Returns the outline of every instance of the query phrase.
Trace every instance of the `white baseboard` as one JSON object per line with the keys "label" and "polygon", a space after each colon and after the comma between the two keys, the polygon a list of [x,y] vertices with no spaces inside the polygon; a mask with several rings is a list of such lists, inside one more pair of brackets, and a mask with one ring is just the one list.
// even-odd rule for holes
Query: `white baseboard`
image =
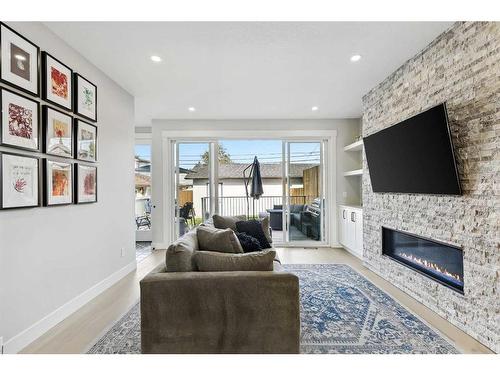
{"label": "white baseboard", "polygon": [[4,354],[11,354],[17,353],[49,330],[72,314],[84,305],[110,287],[128,274],[136,269],[137,265],[135,260],[109,276],[63,305],[20,333],[15,336],[4,343]]}

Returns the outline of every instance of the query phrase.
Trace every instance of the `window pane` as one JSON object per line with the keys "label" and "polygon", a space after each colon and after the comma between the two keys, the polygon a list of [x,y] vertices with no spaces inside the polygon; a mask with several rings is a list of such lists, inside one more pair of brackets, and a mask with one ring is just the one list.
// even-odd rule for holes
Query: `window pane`
{"label": "window pane", "polygon": [[136,228],[138,230],[149,230],[151,227],[151,145],[135,145],[135,206]]}

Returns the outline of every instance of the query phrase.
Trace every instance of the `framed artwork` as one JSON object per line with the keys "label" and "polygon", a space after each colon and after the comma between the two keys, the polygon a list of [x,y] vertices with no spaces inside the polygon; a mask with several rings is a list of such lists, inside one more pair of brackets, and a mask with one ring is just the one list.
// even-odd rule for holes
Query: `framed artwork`
{"label": "framed artwork", "polygon": [[73,156],[73,118],[70,116],[62,112],[48,106],[43,106],[43,141],[45,153],[58,156],[72,158]]}
{"label": "framed artwork", "polygon": [[68,110],[72,111],[72,79],[73,71],[67,66],[46,52],[42,52],[42,98],[47,101]]}
{"label": "framed artwork", "polygon": [[38,102],[27,97],[18,94],[3,88],[0,91],[0,103],[1,111],[0,126],[1,130],[0,135],[0,144],[7,146],[33,151],[39,151],[39,132],[40,128],[39,119],[39,106]]}
{"label": "framed artwork", "polygon": [[93,121],[97,121],[97,87],[92,83],[77,73],[74,73],[74,88],[75,86],[74,95],[74,112],[79,115],[89,120]]}
{"label": "framed artwork", "polygon": [[0,56],[1,60],[0,65],[0,77],[2,81],[32,95],[39,96],[39,47],[3,23],[0,23]]}
{"label": "framed artwork", "polygon": [[75,164],[76,166],[76,194],[76,204],[87,203],[93,203],[97,202],[97,167],[79,164]]}
{"label": "framed artwork", "polygon": [[45,206],[64,205],[73,203],[73,182],[72,163],[66,162],[62,162],[45,159],[44,162],[44,169],[45,187],[44,204]]}
{"label": "framed artwork", "polygon": [[0,206],[2,209],[32,207],[36,207],[40,205],[39,196],[40,176],[39,159],[36,157],[12,154],[4,152],[0,154],[0,174],[1,178],[0,191]]}
{"label": "framed artwork", "polygon": [[79,160],[93,162],[97,162],[97,127],[91,124],[75,118],[75,158]]}

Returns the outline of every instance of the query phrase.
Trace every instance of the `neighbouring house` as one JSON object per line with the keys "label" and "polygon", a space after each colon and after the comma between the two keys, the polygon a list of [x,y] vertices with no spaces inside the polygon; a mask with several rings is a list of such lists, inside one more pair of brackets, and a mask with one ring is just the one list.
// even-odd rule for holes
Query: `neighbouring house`
{"label": "neighbouring house", "polygon": [[[220,163],[218,167],[219,179],[219,211],[226,214],[246,214],[246,197],[243,170],[248,167],[249,163]],[[291,163],[290,195],[296,200],[300,199],[304,203],[308,203],[318,196],[319,167],[317,164]],[[268,208],[272,208],[274,204],[281,204],[282,190],[282,163],[260,163],[264,194],[258,203],[258,211],[262,211]],[[186,174],[185,179],[192,181],[192,197],[196,216],[203,217],[203,213],[208,209],[209,186],[208,171],[208,166],[204,164],[199,164]]]}

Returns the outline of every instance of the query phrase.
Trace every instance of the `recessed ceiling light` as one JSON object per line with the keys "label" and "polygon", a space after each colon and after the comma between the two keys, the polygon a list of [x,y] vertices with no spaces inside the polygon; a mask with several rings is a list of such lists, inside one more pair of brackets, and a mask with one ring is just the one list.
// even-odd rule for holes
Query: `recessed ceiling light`
{"label": "recessed ceiling light", "polygon": [[314,106],[310,109],[313,111],[318,111],[319,109],[319,107],[318,106]]}
{"label": "recessed ceiling light", "polygon": [[194,107],[190,107],[187,109],[191,112],[195,112],[196,110],[196,108]]}
{"label": "recessed ceiling light", "polygon": [[350,61],[353,62],[357,62],[361,59],[361,55],[357,54],[352,56],[351,55]]}
{"label": "recessed ceiling light", "polygon": [[150,57],[153,62],[160,62],[162,61],[161,57],[154,55],[153,55]]}

